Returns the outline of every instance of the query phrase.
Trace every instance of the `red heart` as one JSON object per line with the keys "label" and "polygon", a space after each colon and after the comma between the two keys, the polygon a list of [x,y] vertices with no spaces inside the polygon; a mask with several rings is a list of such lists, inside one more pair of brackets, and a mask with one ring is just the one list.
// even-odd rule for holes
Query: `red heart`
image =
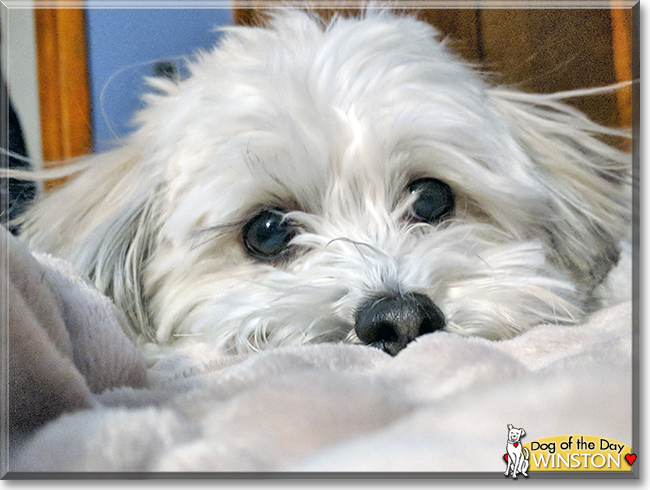
{"label": "red heart", "polygon": [[505,461],[508,462],[508,456],[507,454],[503,454],[505,455],[503,456]]}
{"label": "red heart", "polygon": [[513,444],[515,446],[513,447],[518,447],[518,444],[520,443],[517,442]]}
{"label": "red heart", "polygon": [[637,457],[636,454],[632,453],[633,454],[629,454],[625,455],[625,458],[630,466],[634,463]]}

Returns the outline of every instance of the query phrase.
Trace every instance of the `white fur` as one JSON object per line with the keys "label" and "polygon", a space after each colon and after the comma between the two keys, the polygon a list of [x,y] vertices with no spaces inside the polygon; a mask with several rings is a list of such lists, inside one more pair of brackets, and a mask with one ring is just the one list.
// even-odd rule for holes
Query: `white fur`
{"label": "white fur", "polygon": [[[619,135],[597,125],[550,95],[530,95],[492,87],[448,50],[432,27],[410,18],[372,10],[359,19],[335,18],[328,26],[300,11],[281,11],[274,15],[268,28],[228,28],[214,51],[199,54],[191,66],[191,76],[183,81],[151,80],[157,91],[145,97],[149,105],[137,115],[138,129],[123,147],[99,156],[88,171],[35,206],[24,222],[25,237],[33,248],[67,257],[125,310],[138,333],[163,345],[179,338],[208,342],[216,349],[239,351],[315,341],[354,341],[354,313],[365,297],[376,292],[426,293],[445,315],[448,331],[497,339],[512,337],[540,323],[578,322],[593,305],[592,292],[617,262],[619,241],[629,232],[629,172],[631,157],[598,141],[601,135]],[[303,231],[293,240],[297,253],[277,265],[249,258],[241,244],[242,225],[260,208],[282,206]],[[445,181],[456,194],[454,217],[438,226],[415,224],[407,218],[412,199],[404,190],[411,180],[425,175]]]}

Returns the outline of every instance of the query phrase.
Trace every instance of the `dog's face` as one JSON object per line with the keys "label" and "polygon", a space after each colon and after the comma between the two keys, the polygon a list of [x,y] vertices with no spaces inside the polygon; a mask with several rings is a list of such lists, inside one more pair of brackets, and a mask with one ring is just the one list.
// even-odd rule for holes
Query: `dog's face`
{"label": "dog's face", "polygon": [[[162,342],[186,335],[225,350],[244,350],[314,341],[363,341],[395,354],[420,334],[443,330],[497,339],[510,337],[542,322],[569,322],[579,318],[590,293],[617,260],[617,242],[627,229],[626,157],[588,136],[589,122],[572,115],[552,100],[491,89],[446,49],[430,27],[412,19],[372,13],[362,20],[340,19],[326,28],[302,12],[283,12],[265,29],[232,29],[213,52],[202,55],[192,67],[192,76],[178,83],[157,81],[160,94],[150,96],[149,107],[137,115],[140,128],[114,165],[114,174],[103,174],[115,187],[104,193],[103,202],[113,201],[113,213],[91,212],[80,218],[75,245],[61,244],[128,313],[134,323],[153,325],[146,334]],[[118,265],[108,266],[101,255],[112,256]]]}
{"label": "dog's face", "polygon": [[508,441],[511,443],[519,442],[521,438],[525,435],[525,433],[524,429],[520,429],[516,428],[510,424],[508,426]]}

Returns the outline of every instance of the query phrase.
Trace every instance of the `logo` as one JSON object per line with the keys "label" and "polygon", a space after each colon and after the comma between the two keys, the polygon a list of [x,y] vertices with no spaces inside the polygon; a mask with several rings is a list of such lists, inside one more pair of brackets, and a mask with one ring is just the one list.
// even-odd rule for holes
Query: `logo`
{"label": "logo", "polygon": [[540,438],[522,444],[521,438],[526,435],[525,430],[516,428],[509,423],[506,453],[503,457],[507,466],[504,476],[510,476],[515,480],[518,474],[528,478],[528,472],[535,472],[548,471],[552,472],[597,471],[631,471],[637,457],[630,446],[613,439],[589,435],[571,434]]}
{"label": "logo", "polygon": [[506,463],[506,470],[504,474],[506,477],[510,475],[513,479],[517,479],[517,474],[528,477],[527,472],[529,468],[529,450],[521,442],[521,438],[527,434],[523,428],[515,428],[512,424],[508,424],[508,438],[506,446],[506,453],[504,456]]}

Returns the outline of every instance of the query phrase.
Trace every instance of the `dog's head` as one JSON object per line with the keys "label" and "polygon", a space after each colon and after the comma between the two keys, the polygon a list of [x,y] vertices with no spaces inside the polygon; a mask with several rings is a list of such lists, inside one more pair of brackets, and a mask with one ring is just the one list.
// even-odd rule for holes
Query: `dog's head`
{"label": "dog's head", "polygon": [[370,12],[360,19],[337,18],[327,26],[305,13],[288,11],[275,15],[268,28],[231,28],[212,52],[201,54],[191,67],[191,76],[179,82],[157,80],[147,108],[137,115],[139,128],[125,147],[100,157],[97,165],[35,210],[26,230],[35,245],[69,256],[124,308],[143,335],[161,342],[188,335],[223,349],[241,350],[314,341],[359,340],[395,353],[419,335],[441,329],[495,339],[508,338],[542,322],[570,322],[580,317],[592,290],[618,260],[618,240],[628,231],[628,157],[593,137],[608,132],[548,96],[535,96],[492,88],[451,53],[427,24],[382,12]]}
{"label": "dog's head", "polygon": [[515,428],[512,424],[508,424],[508,441],[512,443],[519,442],[522,437],[525,436],[526,433],[524,429]]}

